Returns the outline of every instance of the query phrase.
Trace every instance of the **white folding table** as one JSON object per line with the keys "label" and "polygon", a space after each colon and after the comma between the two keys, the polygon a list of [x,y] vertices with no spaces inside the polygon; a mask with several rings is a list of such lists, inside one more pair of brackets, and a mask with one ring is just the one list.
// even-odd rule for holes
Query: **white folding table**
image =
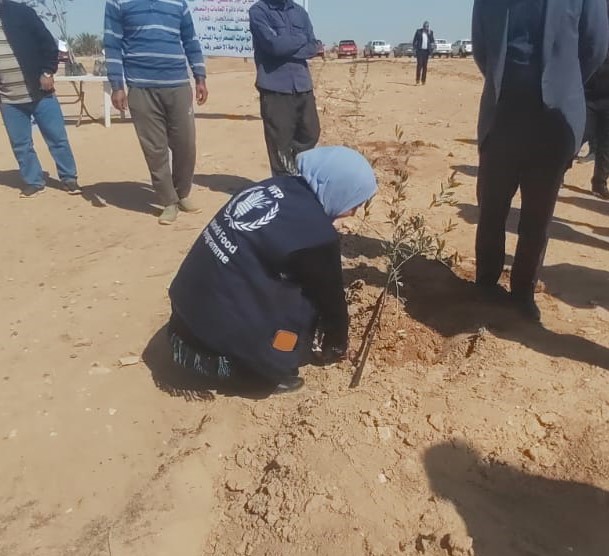
{"label": "white folding table", "polygon": [[[77,127],[81,125],[82,121],[85,116],[93,121],[97,121],[97,118],[93,117],[89,111],[86,104],[86,98],[84,86],[85,83],[101,83],[104,91],[104,124],[107,128],[111,126],[111,115],[112,105],[111,96],[112,92],[110,84],[107,77],[88,74],[79,76],[55,76],[55,82],[69,82],[74,87],[75,95],[58,95],[58,98],[74,98],[73,102],[67,102],[67,104],[75,104],[79,105],[79,114]],[[121,118],[124,119],[125,114],[121,111]]]}

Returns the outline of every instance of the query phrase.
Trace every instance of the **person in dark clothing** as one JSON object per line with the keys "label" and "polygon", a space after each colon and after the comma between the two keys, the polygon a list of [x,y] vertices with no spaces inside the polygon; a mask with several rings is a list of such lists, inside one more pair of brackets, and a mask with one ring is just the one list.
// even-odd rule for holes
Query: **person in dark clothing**
{"label": "person in dark clothing", "polygon": [[481,103],[479,126],[480,159],[478,181],[478,200],[480,211],[476,242],[477,273],[476,280],[480,287],[493,293],[501,293],[497,285],[505,263],[505,226],[513,197],[520,186],[522,203],[518,243],[511,275],[512,299],[525,316],[538,321],[541,317],[534,295],[539,270],[544,258],[548,237],[548,229],[564,174],[582,142],[585,124],[585,104],[582,81],[588,80],[606,57],[609,40],[606,0],[475,0],[473,16],[473,41],[474,57],[486,81]]}
{"label": "person in dark clothing", "polygon": [[307,61],[318,54],[318,46],[311,22],[306,10],[292,0],[259,0],[250,9],[250,28],[252,33],[257,76],[256,85],[260,94],[261,113],[271,169],[274,176],[289,175],[294,158],[298,153],[314,148],[320,137],[320,124],[313,89],[313,84]]}
{"label": "person in dark clothing", "polygon": [[416,54],[417,61],[416,74],[416,84],[426,84],[429,58],[433,53],[435,46],[435,41],[433,32],[430,28],[430,24],[426,21],[421,29],[418,29],[415,34],[413,41],[413,48]]}
{"label": "person in dark clothing", "polygon": [[299,175],[278,177],[264,181],[236,195],[215,217],[197,240],[181,266],[169,290],[172,307],[169,334],[175,361],[213,380],[236,380],[247,377],[260,383],[276,386],[278,393],[301,388],[303,381],[298,375],[299,367],[309,361],[315,336],[321,337],[322,358],[325,363],[345,357],[348,345],[348,315],[343,286],[339,237],[333,225],[335,219],[353,215],[358,208],[375,194],[377,187],[373,169],[362,155],[345,147],[321,147],[298,154],[295,162]]}
{"label": "person in dark clothing", "polygon": [[[603,199],[609,200],[609,190],[607,184],[609,177],[609,53],[604,63],[586,85],[585,89],[588,115],[588,131],[591,150],[594,154],[595,167],[592,182],[592,193]],[[609,0],[607,0],[607,7],[609,12]]]}
{"label": "person in dark clothing", "polygon": [[81,190],[78,184],[76,163],[70,146],[60,105],[54,93],[54,75],[58,68],[58,48],[55,40],[35,11],[24,4],[7,0],[0,0],[0,112],[25,186],[21,193],[21,198],[34,198],[45,191],[45,176],[34,148],[32,133],[32,118],[36,122],[54,160],[63,189],[72,194],[80,194]]}

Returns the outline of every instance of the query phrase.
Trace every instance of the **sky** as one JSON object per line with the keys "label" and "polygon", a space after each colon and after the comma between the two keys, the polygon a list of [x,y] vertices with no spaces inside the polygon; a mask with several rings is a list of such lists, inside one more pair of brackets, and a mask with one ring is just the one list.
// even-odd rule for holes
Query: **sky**
{"label": "sky", "polygon": [[[315,28],[316,35],[328,45],[343,39],[353,39],[362,45],[371,40],[385,40],[394,45],[400,42],[410,42],[416,29],[426,20],[430,21],[435,37],[452,41],[469,38],[473,0],[309,0],[311,17]],[[72,0],[68,5],[68,28],[70,36],[85,32],[101,34],[103,27],[103,16],[105,0]]]}

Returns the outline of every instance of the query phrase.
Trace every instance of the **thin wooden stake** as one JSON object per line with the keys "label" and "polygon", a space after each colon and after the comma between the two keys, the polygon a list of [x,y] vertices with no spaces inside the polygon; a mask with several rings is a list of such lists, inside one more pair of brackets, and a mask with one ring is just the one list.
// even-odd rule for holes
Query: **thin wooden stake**
{"label": "thin wooden stake", "polygon": [[385,305],[388,289],[387,285],[378,297],[374,310],[362,339],[362,342],[356,358],[358,363],[349,388],[356,388],[360,385],[363,374],[374,340],[375,335],[380,326],[380,318]]}

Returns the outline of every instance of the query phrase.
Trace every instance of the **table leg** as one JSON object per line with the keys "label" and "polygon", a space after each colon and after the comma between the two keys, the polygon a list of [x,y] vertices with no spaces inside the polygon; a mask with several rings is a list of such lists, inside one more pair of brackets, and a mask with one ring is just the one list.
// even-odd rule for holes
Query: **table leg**
{"label": "table leg", "polygon": [[81,120],[84,115],[86,115],[91,121],[95,122],[99,121],[95,117],[91,115],[86,105],[85,101],[84,82],[81,82],[82,99],[81,110]]}
{"label": "table leg", "polygon": [[78,86],[75,81],[70,82],[76,93],[78,103],[80,108],[79,112],[79,116],[76,124],[76,128],[80,126],[82,122],[83,113],[84,97],[83,84],[81,81]]}
{"label": "table leg", "polygon": [[110,83],[106,81],[103,85],[104,89],[104,124],[106,128],[111,127],[111,107],[112,109],[111,94],[112,92]]}

